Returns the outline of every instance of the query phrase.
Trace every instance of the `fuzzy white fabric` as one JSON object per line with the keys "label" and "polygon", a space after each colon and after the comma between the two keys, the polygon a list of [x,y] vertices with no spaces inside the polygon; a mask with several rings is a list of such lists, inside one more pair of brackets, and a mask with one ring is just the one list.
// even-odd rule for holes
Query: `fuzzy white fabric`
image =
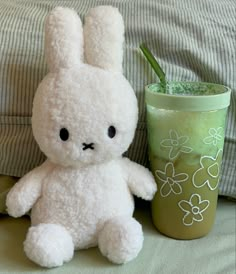
{"label": "fuzzy white fabric", "polygon": [[72,238],[66,229],[62,226],[54,224],[38,224],[40,225],[31,227],[28,232],[26,239],[24,243],[24,248],[25,252],[30,259],[35,262],[42,266],[47,265],[47,267],[54,267],[61,266],[63,263],[71,260],[73,256],[74,252],[74,247],[73,243]]}
{"label": "fuzzy white fabric", "polygon": [[86,62],[94,66],[100,67],[108,70],[122,72],[123,49],[122,46],[124,38],[124,27],[123,20],[121,15],[116,8],[112,8],[108,6],[102,6],[91,9],[85,19],[84,34],[84,38],[85,54]]}
{"label": "fuzzy white fabric", "polygon": [[45,44],[45,53],[47,61],[48,66],[50,71],[55,71],[59,68],[68,68],[73,65],[77,65],[83,61],[83,36],[82,23],[80,19],[75,11],[67,8],[57,7],[54,11],[49,14],[46,19]]}
{"label": "fuzzy white fabric", "polygon": [[50,72],[41,83],[38,88],[34,99],[32,122],[34,136],[41,149],[46,155],[48,159],[43,165],[35,169],[22,178],[9,193],[7,199],[7,206],[9,214],[15,217],[21,216],[32,208],[31,215],[32,227],[29,231],[25,244],[25,252],[31,260],[42,266],[53,267],[61,265],[72,258],[74,249],[80,249],[98,245],[102,253],[115,263],[124,263],[134,258],[142,247],[143,238],[141,226],[132,217],[134,207],[133,194],[150,201],[155,194],[156,186],[153,176],[147,169],[122,157],[132,141],[136,127],[138,114],[137,102],[133,89],[121,73],[122,55],[122,45],[124,33],[124,27],[121,15],[116,8],[100,6],[91,10],[86,20],[84,33],[86,59],[90,64],[83,63],[83,38],[81,22],[75,12],[65,8],[56,8],[49,15],[46,21],[46,56]]}
{"label": "fuzzy white fabric", "polygon": [[116,217],[107,221],[104,226],[102,230],[99,234],[98,245],[103,255],[107,257],[111,261],[118,264],[124,263],[129,261],[136,257],[142,247],[143,241],[143,237],[142,228],[140,224],[134,219],[129,217],[123,216],[125,217]]}

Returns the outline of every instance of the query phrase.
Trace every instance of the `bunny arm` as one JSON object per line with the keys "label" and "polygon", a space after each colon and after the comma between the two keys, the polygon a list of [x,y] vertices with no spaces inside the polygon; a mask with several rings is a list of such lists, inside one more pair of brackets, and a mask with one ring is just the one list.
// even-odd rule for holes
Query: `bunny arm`
{"label": "bunny arm", "polygon": [[139,197],[145,200],[152,200],[156,191],[157,191],[157,186],[155,182],[154,178],[151,172],[146,168],[138,164],[131,161],[127,158],[122,158],[121,163],[122,168],[125,173],[127,180],[128,186],[131,192],[138,197]]}
{"label": "bunny arm", "polygon": [[18,181],[10,191],[7,196],[6,202],[7,210],[10,215],[14,217],[19,217],[23,215],[31,209],[34,204],[41,194],[41,188],[43,180],[53,167],[52,163],[47,160],[40,166],[34,169],[28,173]]}

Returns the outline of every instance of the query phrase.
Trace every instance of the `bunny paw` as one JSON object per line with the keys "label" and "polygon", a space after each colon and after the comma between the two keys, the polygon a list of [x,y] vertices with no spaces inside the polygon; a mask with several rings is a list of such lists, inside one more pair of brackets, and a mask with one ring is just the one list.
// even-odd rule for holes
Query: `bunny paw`
{"label": "bunny paw", "polygon": [[25,252],[29,259],[40,265],[44,267],[48,267],[48,268],[60,266],[65,262],[67,262],[71,260],[73,256],[74,250],[74,246],[70,235],[65,228],[59,225],[53,224],[42,224],[30,228],[28,232],[27,237],[24,243],[24,248]]}
{"label": "bunny paw", "polygon": [[111,261],[114,263],[121,264],[125,263],[131,260],[137,256],[142,247],[143,241],[143,235],[141,226],[134,218],[130,217],[116,217],[106,222],[102,230],[99,235],[98,241],[98,245],[103,255],[107,257]]}

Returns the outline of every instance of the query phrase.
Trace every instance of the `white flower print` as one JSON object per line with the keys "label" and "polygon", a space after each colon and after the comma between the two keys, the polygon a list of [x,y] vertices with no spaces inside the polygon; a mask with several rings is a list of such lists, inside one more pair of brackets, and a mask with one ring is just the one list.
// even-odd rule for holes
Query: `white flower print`
{"label": "white flower print", "polygon": [[200,188],[207,184],[210,190],[215,190],[218,186],[219,179],[220,167],[219,165],[221,161],[223,151],[220,149],[217,153],[217,154],[215,158],[210,156],[202,156],[200,160],[200,163],[201,167],[194,173],[192,178],[193,184],[196,188]]}
{"label": "white flower print", "polygon": [[192,152],[192,148],[185,145],[189,140],[189,137],[187,136],[179,136],[177,132],[175,130],[171,129],[169,133],[170,137],[170,139],[165,139],[161,142],[161,146],[163,147],[170,148],[169,155],[169,159],[172,160],[176,158],[181,152],[184,153],[190,153]]}
{"label": "white flower print", "polygon": [[158,179],[163,183],[160,189],[160,193],[162,197],[166,197],[171,193],[177,194],[181,194],[182,192],[182,188],[180,184],[179,183],[186,181],[189,177],[187,174],[183,173],[176,174],[175,171],[173,163],[170,162],[166,164],[165,169],[164,171],[158,170],[155,171],[155,173]]}
{"label": "white flower print", "polygon": [[205,138],[204,138],[203,142],[206,144],[214,144],[212,145],[216,146],[218,142],[222,140],[224,135],[224,129],[221,127],[216,128],[218,129],[214,128],[210,128],[208,132],[209,134],[210,135]]}
{"label": "white flower print", "polygon": [[185,200],[181,200],[178,204],[180,208],[185,214],[183,218],[183,224],[186,226],[191,226],[194,222],[199,222],[203,221],[203,214],[202,214],[209,206],[210,202],[207,200],[201,200],[201,196],[198,194],[193,194],[190,199],[189,201]]}

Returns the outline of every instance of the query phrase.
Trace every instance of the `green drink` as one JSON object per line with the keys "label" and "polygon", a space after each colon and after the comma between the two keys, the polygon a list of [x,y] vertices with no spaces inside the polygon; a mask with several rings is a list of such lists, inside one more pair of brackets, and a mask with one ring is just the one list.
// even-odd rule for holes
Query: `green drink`
{"label": "green drink", "polygon": [[211,229],[214,222],[217,203],[219,178],[223,151],[225,124],[227,110],[230,100],[230,89],[224,86],[215,84],[191,82],[170,82],[164,86],[160,84],[153,84],[146,87],[147,122],[149,151],[149,157],[151,168],[157,182],[158,190],[152,202],[152,210],[153,222],[160,232],[176,239],[192,239],[201,237],[207,234]]}

